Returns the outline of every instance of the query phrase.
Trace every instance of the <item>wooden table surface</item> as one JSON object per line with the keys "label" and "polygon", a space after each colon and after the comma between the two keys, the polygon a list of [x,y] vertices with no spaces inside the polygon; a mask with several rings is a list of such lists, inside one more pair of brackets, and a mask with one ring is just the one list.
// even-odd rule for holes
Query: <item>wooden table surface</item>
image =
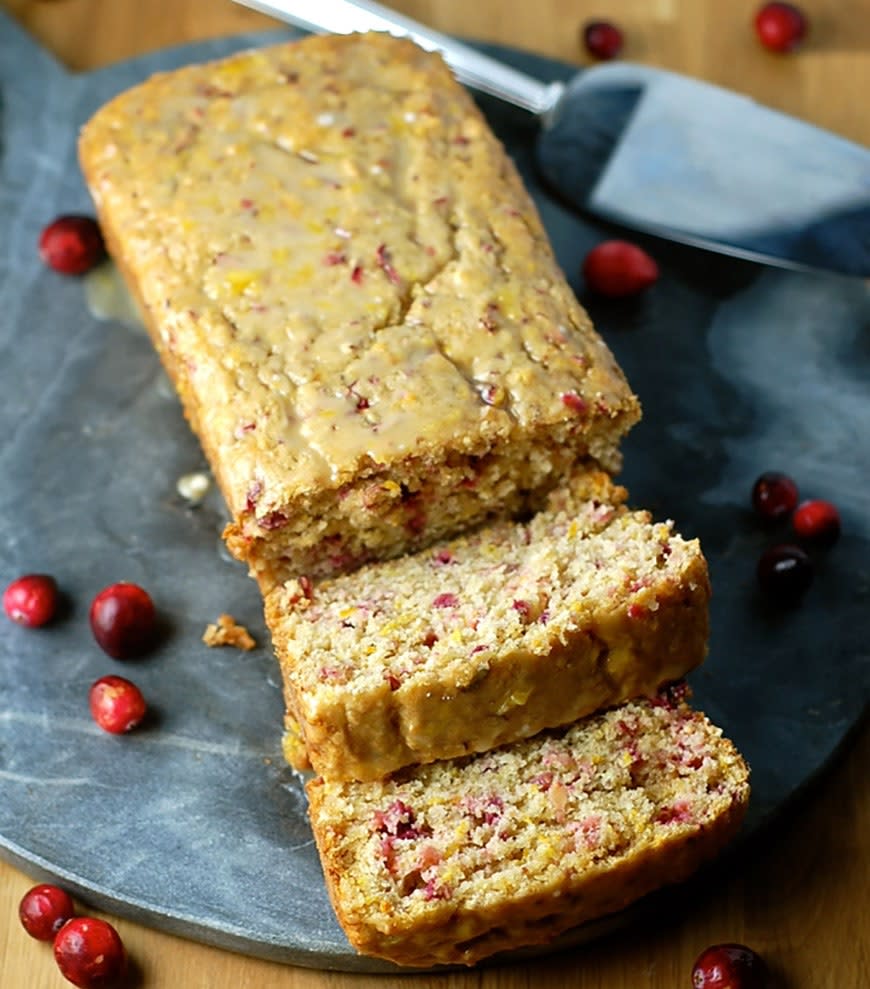
{"label": "wooden table surface", "polygon": [[[840,758],[742,858],[711,876],[708,888],[672,916],[657,917],[654,928],[627,930],[594,945],[527,964],[438,976],[413,976],[413,985],[424,989],[690,989],[693,958],[709,943],[740,940],[766,955],[784,989],[866,989],[870,984],[870,799],[866,768],[870,760],[870,727],[866,726],[848,742]],[[393,0],[393,6],[444,31],[512,44],[575,62],[584,61],[577,30],[586,19],[604,14],[622,25],[628,37],[624,57],[683,71],[731,87],[870,146],[870,0],[803,0],[813,25],[809,42],[797,55],[775,56],[758,47],[751,26],[755,0],[456,0]],[[88,69],[174,43],[265,28],[275,22],[224,0],[0,0],[15,17],[74,69]],[[357,989],[408,986],[406,978],[353,976],[296,969],[234,955],[113,918],[134,960],[129,985],[149,989]],[[52,960],[50,947],[27,938],[17,920],[17,904],[32,880],[0,862],[0,988],[5,989],[48,989],[65,985]]]}

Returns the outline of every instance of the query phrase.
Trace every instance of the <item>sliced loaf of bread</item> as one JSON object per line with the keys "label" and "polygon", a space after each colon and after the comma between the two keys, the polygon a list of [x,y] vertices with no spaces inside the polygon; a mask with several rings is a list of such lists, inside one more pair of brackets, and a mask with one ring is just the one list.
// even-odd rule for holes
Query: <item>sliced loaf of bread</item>
{"label": "sliced loaf of bread", "polygon": [[545,943],[574,926],[618,910],[660,886],[681,881],[732,839],[743,817],[749,793],[747,765],[721,731],[681,701],[661,696],[653,700],[633,701],[560,730],[476,756],[407,769],[383,781],[338,783],[317,778],[308,784],[310,816],[334,909],[351,943],[362,952],[404,965],[471,964],[498,951]]}
{"label": "sliced loaf of bread", "polygon": [[[627,510],[624,491],[600,471],[585,471],[551,494],[547,507],[527,522],[499,523],[412,556],[365,567],[355,573],[314,584],[304,579],[287,582],[266,595],[266,616],[282,671],[289,723],[297,724],[314,771],[329,779],[374,779],[407,765],[479,752],[561,725],[633,697],[653,694],[661,684],[681,677],[704,659],[707,644],[709,584],[706,564],[697,541],[682,540],[669,523],[653,523],[648,513]],[[301,747],[286,747],[296,765],[301,763]]]}

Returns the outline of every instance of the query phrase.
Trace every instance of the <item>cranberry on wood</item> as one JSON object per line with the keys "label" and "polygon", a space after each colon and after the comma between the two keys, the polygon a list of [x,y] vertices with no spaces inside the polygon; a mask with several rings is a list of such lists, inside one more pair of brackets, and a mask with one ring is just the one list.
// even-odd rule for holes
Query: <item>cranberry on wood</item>
{"label": "cranberry on wood", "polygon": [[74,905],[71,897],[66,891],[55,885],[45,883],[34,886],[24,894],[19,905],[19,918],[26,932],[33,938],[43,941],[52,941],[59,930],[75,913]]}

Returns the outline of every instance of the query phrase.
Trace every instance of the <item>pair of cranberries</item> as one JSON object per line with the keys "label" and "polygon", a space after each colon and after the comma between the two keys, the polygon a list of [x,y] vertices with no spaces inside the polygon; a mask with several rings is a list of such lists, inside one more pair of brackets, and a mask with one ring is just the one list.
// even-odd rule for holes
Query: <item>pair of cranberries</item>
{"label": "pair of cranberries", "polygon": [[[103,589],[92,601],[89,613],[90,624],[95,640],[106,653],[116,659],[127,659],[143,654],[153,643],[156,621],[156,612],[150,595],[138,585],[127,582],[118,582]],[[3,609],[11,620],[26,627],[35,628],[49,624],[57,615],[60,597],[56,580],[51,575],[35,573],[25,575],[14,580],[6,587],[3,596]]]}
{"label": "pair of cranberries", "polygon": [[815,570],[811,556],[804,547],[811,549],[828,549],[838,540],[841,529],[840,513],[834,504],[821,498],[799,502],[798,484],[788,475],[774,470],[762,474],[755,482],[752,489],[752,505],[757,515],[767,523],[779,523],[791,517],[793,531],[801,545],[794,542],[782,542],[769,547],[760,557],[757,567],[757,577],[762,590],[768,597],[781,603],[792,603],[800,599],[812,583]]}
{"label": "pair of cranberries", "polygon": [[[138,585],[120,581],[105,588],[92,601],[89,613],[90,626],[95,640],[108,655],[120,660],[132,658],[145,652],[153,643],[156,624],[156,612],[150,595]],[[126,733],[140,724],[147,712],[147,705],[139,688],[129,680],[115,675],[107,675],[94,682],[89,690],[89,707],[95,722],[106,731],[115,734]],[[35,628],[47,625],[57,615],[59,595],[56,579],[47,574],[27,574],[10,583],[3,594],[3,608],[10,619],[26,627]]]}
{"label": "pair of cranberries", "polygon": [[54,957],[62,975],[70,982],[81,989],[107,989],[118,984],[126,969],[126,953],[120,936],[112,925],[101,919],[83,916],[76,917],[73,901],[65,890],[50,884],[40,884],[30,889],[21,900],[19,906],[19,917],[23,927],[30,936],[40,941],[53,942]]}
{"label": "pair of cranberries", "polygon": [[[762,5],[756,12],[753,23],[758,40],[768,50],[779,53],[788,53],[798,48],[806,36],[808,29],[808,20],[800,8],[788,2],[769,2]],[[581,40],[588,54],[601,61],[613,60],[621,53],[624,43],[624,34],[620,27],[610,21],[593,20],[584,24],[581,30]]]}

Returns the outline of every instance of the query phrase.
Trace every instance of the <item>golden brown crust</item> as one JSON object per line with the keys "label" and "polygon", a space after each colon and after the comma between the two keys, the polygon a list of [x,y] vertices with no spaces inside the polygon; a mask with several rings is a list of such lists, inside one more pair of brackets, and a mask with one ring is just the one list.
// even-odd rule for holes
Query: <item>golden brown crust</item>
{"label": "golden brown crust", "polygon": [[535,508],[556,477],[585,455],[616,465],[618,438],[640,415],[637,401],[558,269],[539,218],[512,165],[472,102],[439,59],[395,38],[313,38],[155,77],[112,101],[83,128],[79,157],[112,253],[140,304],[147,326],[233,514],[226,541],[263,582],[350,568],[365,559],[391,556],[492,516]]}

